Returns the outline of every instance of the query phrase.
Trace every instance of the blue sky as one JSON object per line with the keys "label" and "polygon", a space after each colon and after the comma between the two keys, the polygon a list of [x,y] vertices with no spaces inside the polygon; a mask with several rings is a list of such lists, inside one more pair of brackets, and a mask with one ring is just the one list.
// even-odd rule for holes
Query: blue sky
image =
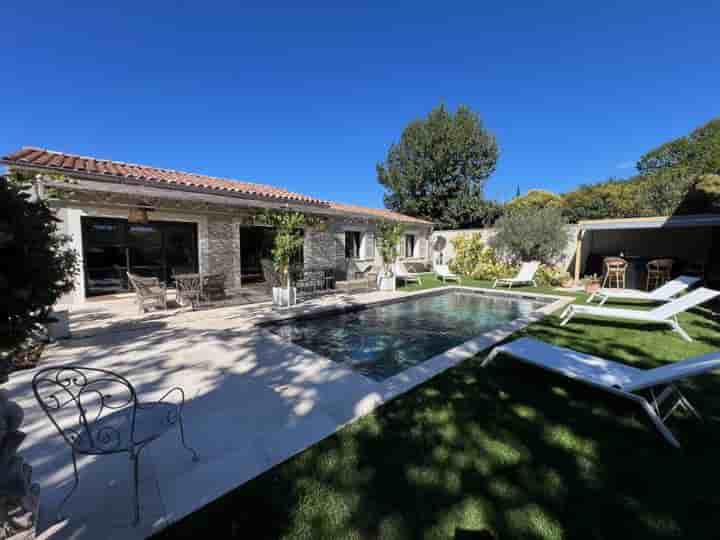
{"label": "blue sky", "polygon": [[2,81],[0,88],[0,154],[26,145],[279,185],[300,192],[351,203],[382,207],[382,189],[376,182],[375,166],[409,121],[422,116],[439,103],[470,105],[498,137],[501,153],[498,169],[487,185],[487,196],[505,200],[517,190],[538,187],[561,192],[583,183],[632,174],[632,164],[645,151],[720,115],[720,3],[716,2],[534,2],[361,2],[353,9],[344,2],[279,4],[162,2],[64,2],[4,3],[0,6]]}

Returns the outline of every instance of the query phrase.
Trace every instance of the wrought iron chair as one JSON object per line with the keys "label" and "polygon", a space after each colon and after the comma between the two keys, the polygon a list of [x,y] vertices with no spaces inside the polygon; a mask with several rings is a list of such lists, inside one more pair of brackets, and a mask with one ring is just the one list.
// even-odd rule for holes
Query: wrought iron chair
{"label": "wrought iron chair", "polygon": [[[63,519],[62,509],[78,487],[79,483],[76,454],[103,455],[127,452],[133,464],[134,526],[140,519],[138,476],[140,454],[145,447],[173,427],[178,426],[182,446],[192,454],[193,461],[198,461],[198,455],[185,441],[182,414],[184,403],[184,390],[175,386],[154,403],[139,403],[134,387],[126,378],[107,370],[70,365],[42,369],[34,376],[32,384],[34,394],[41,407],[71,449],[75,483],[58,508],[58,521]],[[164,401],[173,393],[179,394],[179,403]]]}

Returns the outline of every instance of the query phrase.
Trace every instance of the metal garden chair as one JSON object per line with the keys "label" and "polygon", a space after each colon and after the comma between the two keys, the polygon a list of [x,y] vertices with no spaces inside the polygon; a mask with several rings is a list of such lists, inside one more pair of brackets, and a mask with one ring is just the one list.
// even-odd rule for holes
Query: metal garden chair
{"label": "metal garden chair", "polygon": [[[62,509],[79,485],[76,454],[103,455],[127,452],[133,465],[134,525],[138,524],[140,517],[138,475],[140,454],[147,445],[175,426],[179,428],[180,439],[183,447],[191,453],[193,461],[198,461],[198,455],[185,441],[182,414],[184,403],[184,390],[175,386],[154,403],[139,403],[135,389],[126,378],[107,370],[70,365],[42,369],[34,376],[32,385],[35,396],[41,407],[71,449],[74,474],[74,484],[71,490],[63,499],[58,509],[58,521],[63,519]],[[179,403],[164,401],[173,393],[179,394]]]}

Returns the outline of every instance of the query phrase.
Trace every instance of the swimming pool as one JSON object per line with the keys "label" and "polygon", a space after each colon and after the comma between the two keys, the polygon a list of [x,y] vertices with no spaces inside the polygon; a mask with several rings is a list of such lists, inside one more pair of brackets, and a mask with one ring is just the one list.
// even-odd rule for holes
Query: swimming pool
{"label": "swimming pool", "polygon": [[527,316],[550,302],[543,300],[501,295],[493,295],[461,290],[451,290],[438,294],[429,294],[339,313],[333,313],[272,323],[266,326],[272,332],[300,346],[334,361],[349,365],[358,372],[377,381],[381,381],[493,329],[519,318]]}

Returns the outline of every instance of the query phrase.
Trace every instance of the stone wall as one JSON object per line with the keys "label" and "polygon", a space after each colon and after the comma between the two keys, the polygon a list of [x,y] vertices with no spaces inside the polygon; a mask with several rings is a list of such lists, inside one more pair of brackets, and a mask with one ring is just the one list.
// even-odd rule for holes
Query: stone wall
{"label": "stone wall", "polygon": [[333,233],[329,230],[306,229],[305,233],[304,246],[304,266],[307,268],[331,268],[335,266],[336,260],[336,243]]}
{"label": "stone wall", "polygon": [[[208,221],[206,245],[207,249],[208,272],[215,273],[224,273],[226,278],[226,287],[232,288],[240,286],[239,234],[239,226],[230,219],[222,217],[209,217]],[[202,238],[200,242],[201,248],[203,243]]]}

